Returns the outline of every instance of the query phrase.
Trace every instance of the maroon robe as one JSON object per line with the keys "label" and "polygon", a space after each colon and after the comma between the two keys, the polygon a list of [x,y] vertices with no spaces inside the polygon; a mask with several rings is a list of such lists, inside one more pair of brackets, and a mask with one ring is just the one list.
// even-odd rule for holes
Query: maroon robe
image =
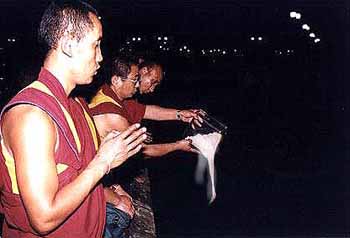
{"label": "maroon robe", "polygon": [[[1,116],[9,109],[14,106],[20,104],[29,104],[38,107],[47,113],[56,125],[58,130],[59,145],[55,155],[55,160],[58,173],[59,189],[70,183],[84,170],[95,155],[98,145],[98,141],[95,128],[92,119],[89,115],[88,109],[83,100],[75,99],[67,97],[62,86],[56,78],[48,71],[42,68],[37,81],[36,81],[16,95],[3,110]],[[0,156],[0,171],[3,178],[4,187],[1,192],[1,204],[3,205],[5,220],[3,227],[3,237],[16,238],[25,238],[40,237],[31,226],[18,190],[15,177],[14,164],[14,159],[9,156],[3,144]],[[105,219],[105,208],[106,204],[102,185],[98,184],[84,200],[82,204],[56,229],[45,237],[55,237],[59,238],[78,237],[92,237],[90,238],[102,237],[104,229]],[[64,109],[69,115],[63,113]]]}

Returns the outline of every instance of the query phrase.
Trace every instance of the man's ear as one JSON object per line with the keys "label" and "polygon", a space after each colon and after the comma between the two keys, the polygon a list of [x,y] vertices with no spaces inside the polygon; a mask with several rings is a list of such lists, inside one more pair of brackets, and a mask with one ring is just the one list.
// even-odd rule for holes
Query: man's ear
{"label": "man's ear", "polygon": [[61,44],[61,49],[62,53],[63,53],[70,58],[72,57],[72,41],[66,37],[62,37]]}
{"label": "man's ear", "polygon": [[113,77],[112,75],[111,82],[112,85],[117,85],[120,80],[121,80],[120,77],[119,77],[115,75]]}

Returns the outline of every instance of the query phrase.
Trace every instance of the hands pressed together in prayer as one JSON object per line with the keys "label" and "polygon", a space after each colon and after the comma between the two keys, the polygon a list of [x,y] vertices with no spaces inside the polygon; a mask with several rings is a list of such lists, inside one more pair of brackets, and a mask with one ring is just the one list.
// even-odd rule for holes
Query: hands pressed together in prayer
{"label": "hands pressed together in prayer", "polygon": [[119,166],[124,162],[130,157],[139,152],[142,147],[142,144],[147,137],[146,133],[146,128],[140,128],[140,124],[134,124],[126,130],[122,132],[114,131],[110,132],[107,136],[103,138],[99,149],[96,156],[97,160],[105,165],[105,173],[108,173],[112,169]]}

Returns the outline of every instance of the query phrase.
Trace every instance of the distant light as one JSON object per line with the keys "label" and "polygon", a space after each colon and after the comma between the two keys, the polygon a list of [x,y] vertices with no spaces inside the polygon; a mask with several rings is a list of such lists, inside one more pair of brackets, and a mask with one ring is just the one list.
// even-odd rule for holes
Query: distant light
{"label": "distant light", "polygon": [[297,13],[295,11],[291,11],[290,14],[290,18],[295,18]]}
{"label": "distant light", "polygon": [[164,37],[164,40],[167,41],[168,39],[168,37]]}
{"label": "distant light", "polygon": [[220,49],[216,50],[219,52],[222,50]]}
{"label": "distant light", "polygon": [[163,44],[167,44],[166,40],[165,42],[164,40]]}
{"label": "distant light", "polygon": [[134,37],[133,36],[132,41],[136,41],[136,38]]}
{"label": "distant light", "polygon": [[162,44],[161,46],[160,44],[159,48],[163,48]]}
{"label": "distant light", "polygon": [[8,38],[8,42],[11,42],[11,40],[12,39]]}
{"label": "distant light", "polygon": [[140,41],[141,41],[141,37],[138,37],[137,40]]}
{"label": "distant light", "polygon": [[303,24],[302,26],[302,30],[303,29],[307,31],[311,30],[310,29],[310,28],[307,24]]}
{"label": "distant light", "polygon": [[0,50],[4,50],[4,48],[0,47]]}
{"label": "distant light", "polygon": [[315,35],[314,33],[310,33],[309,35],[312,39],[313,37],[314,39]]}
{"label": "distant light", "polygon": [[214,51],[210,50],[210,54],[211,53]]}
{"label": "distant light", "polygon": [[253,37],[249,38],[253,41],[255,40],[255,37]]}
{"label": "distant light", "polygon": [[184,49],[181,48],[178,50],[182,51]]}
{"label": "distant light", "polygon": [[127,40],[126,44],[130,44],[129,40],[128,42]]}
{"label": "distant light", "polygon": [[0,81],[4,80],[4,78],[2,77],[0,77]]}
{"label": "distant light", "polygon": [[295,18],[299,20],[300,18],[301,20],[301,14],[300,13],[296,13]]}
{"label": "distant light", "polygon": [[320,42],[320,40],[321,39],[317,38],[313,41],[316,43]]}
{"label": "distant light", "polygon": [[261,41],[262,39],[262,37],[258,37],[258,40]]}
{"label": "distant light", "polygon": [[12,41],[13,42],[17,41],[13,38]]}
{"label": "distant light", "polygon": [[161,37],[158,37],[159,42],[161,39]]}
{"label": "distant light", "polygon": [[237,52],[237,49],[234,49],[234,52]]}
{"label": "distant light", "polygon": [[216,49],[214,49],[214,52],[216,52]]}
{"label": "distant light", "polygon": [[187,49],[187,46],[183,46],[183,49]]}
{"label": "distant light", "polygon": [[226,51],[221,52],[225,55],[226,53]]}
{"label": "distant light", "polygon": [[290,50],[288,48],[287,52],[290,53]]}
{"label": "distant light", "polygon": [[98,16],[98,19],[101,20],[103,18],[100,16]]}

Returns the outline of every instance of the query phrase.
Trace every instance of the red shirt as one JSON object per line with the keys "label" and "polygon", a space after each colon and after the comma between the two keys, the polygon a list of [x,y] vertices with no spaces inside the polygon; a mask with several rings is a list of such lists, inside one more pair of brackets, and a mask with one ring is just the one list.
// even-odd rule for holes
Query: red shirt
{"label": "red shirt", "polygon": [[98,92],[94,97],[89,105],[91,112],[93,116],[98,115],[110,113],[118,114],[127,119],[130,124],[132,124],[140,122],[144,116],[145,112],[146,106],[137,102],[136,100],[132,99],[125,100],[121,101],[109,86],[105,84],[100,88]]}

